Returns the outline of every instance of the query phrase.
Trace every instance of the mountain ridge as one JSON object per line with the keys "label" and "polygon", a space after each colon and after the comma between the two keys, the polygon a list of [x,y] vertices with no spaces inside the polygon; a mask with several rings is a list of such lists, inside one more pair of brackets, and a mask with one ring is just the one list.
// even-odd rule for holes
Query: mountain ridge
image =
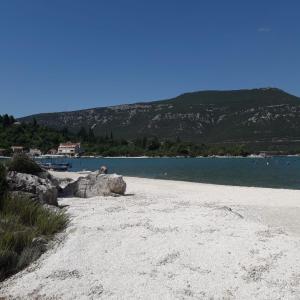
{"label": "mountain ridge", "polygon": [[119,138],[132,139],[143,136],[156,136],[162,139],[173,139],[178,138],[199,143],[231,143],[267,141],[271,143],[276,141],[300,139],[300,98],[277,88],[258,88],[254,89],[231,90],[225,91],[212,90],[184,93],[176,97],[163,100],[125,104],[64,112],[45,113],[19,118],[21,122],[31,122],[35,118],[39,124],[58,129],[67,128],[72,132],[76,133],[83,127],[92,131],[98,136],[112,133]]}
{"label": "mountain ridge", "polygon": [[47,112],[36,113],[19,117],[16,119],[20,120],[40,115],[47,114],[68,113],[82,111],[86,111],[94,109],[111,108],[120,106],[125,105],[146,104],[168,101],[169,100],[173,100],[180,97],[192,94],[203,93],[219,93],[236,92],[247,91],[272,90],[282,92],[286,94],[299,99],[300,101],[300,96],[297,96],[287,92],[282,89],[273,87],[262,87],[260,88],[247,88],[239,89],[225,90],[221,89],[201,90],[197,90],[189,92],[185,92],[178,95],[174,97],[156,100],[146,100],[134,102],[104,106],[98,106],[90,108],[86,108],[67,110]]}

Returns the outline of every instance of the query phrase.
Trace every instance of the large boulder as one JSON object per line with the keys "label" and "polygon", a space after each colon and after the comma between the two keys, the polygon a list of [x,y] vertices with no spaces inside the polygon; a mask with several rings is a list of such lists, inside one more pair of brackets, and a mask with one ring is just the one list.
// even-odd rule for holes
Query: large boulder
{"label": "large boulder", "polygon": [[40,178],[37,176],[29,174],[15,172],[14,171],[7,173],[7,180],[10,192],[22,192],[26,193],[31,194],[33,198],[41,203],[41,204],[58,205],[57,200],[57,190],[56,186],[52,184],[50,180],[46,178]]}
{"label": "large boulder", "polygon": [[53,176],[52,174],[45,170],[44,171],[37,174],[36,175],[40,178],[45,179],[49,179],[53,185],[57,187],[58,188],[64,187],[72,181],[72,179],[68,178],[61,178]]}
{"label": "large boulder", "polygon": [[126,184],[122,176],[114,174],[102,174],[99,172],[94,172],[85,177],[81,177],[76,181],[71,183],[64,188],[60,196],[65,197],[73,197],[88,198],[98,196],[110,196],[123,195],[126,190]]}

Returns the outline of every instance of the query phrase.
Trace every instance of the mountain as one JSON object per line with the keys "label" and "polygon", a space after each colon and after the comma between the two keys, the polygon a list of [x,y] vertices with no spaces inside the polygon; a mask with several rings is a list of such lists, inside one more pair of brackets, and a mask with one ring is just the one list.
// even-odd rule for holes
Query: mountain
{"label": "mountain", "polygon": [[72,132],[77,132],[83,127],[93,130],[95,135],[108,135],[112,132],[114,137],[129,139],[146,136],[156,136],[162,139],[175,139],[179,137],[181,140],[202,143],[278,143],[286,142],[290,143],[300,141],[300,98],[296,97],[276,88],[263,88],[259,89],[224,91],[205,91],[186,93],[171,99],[149,102],[97,108],[68,112],[48,113],[33,115],[19,119],[23,122],[32,122],[35,117],[38,124],[57,129],[67,128]]}

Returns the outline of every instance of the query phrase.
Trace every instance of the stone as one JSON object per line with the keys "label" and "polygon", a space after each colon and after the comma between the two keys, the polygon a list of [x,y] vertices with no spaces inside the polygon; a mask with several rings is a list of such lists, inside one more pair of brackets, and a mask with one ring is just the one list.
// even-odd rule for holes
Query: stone
{"label": "stone", "polygon": [[24,198],[34,200],[38,200],[36,199],[36,195],[33,193],[26,192],[22,191],[10,191],[9,194],[12,198],[19,198],[17,199]]}
{"label": "stone", "polygon": [[73,180],[69,178],[61,178],[55,177],[47,171],[45,169],[44,171],[37,174],[36,175],[40,178],[45,179],[49,179],[53,185],[57,187],[59,189],[60,187],[64,187]]}
{"label": "stone", "polygon": [[41,204],[58,205],[57,200],[57,189],[52,183],[49,179],[41,178],[37,176],[23,173],[19,173],[12,171],[7,174],[7,180],[10,192],[23,192],[28,193],[34,195],[36,200],[40,202]]}
{"label": "stone", "polygon": [[108,172],[108,168],[105,166],[101,166],[100,171],[101,174],[107,174]]}
{"label": "stone", "polygon": [[99,172],[93,172],[87,176],[78,178],[78,180],[69,184],[63,191],[61,197],[73,197],[88,198],[98,196],[110,196],[123,195],[126,190],[126,184],[121,175],[113,174],[102,174]]}
{"label": "stone", "polygon": [[42,253],[46,251],[47,250],[47,246],[48,242],[47,239],[46,239],[42,237],[37,237],[32,240],[32,246],[39,249]]}

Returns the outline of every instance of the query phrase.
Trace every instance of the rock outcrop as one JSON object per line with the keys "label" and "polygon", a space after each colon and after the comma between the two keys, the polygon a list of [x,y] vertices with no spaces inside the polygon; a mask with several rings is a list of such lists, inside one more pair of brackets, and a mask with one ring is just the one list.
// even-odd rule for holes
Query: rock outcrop
{"label": "rock outcrop", "polygon": [[126,184],[121,175],[111,174],[102,174],[99,172],[95,172],[90,174],[86,177],[81,177],[76,181],[69,184],[63,189],[60,196],[65,197],[75,197],[88,198],[98,196],[110,196],[123,195],[126,190]]}
{"label": "rock outcrop", "polygon": [[41,178],[37,176],[29,174],[14,172],[9,172],[7,175],[7,181],[9,186],[9,190],[14,193],[22,193],[41,203],[41,204],[58,205],[57,200],[57,194],[58,194],[56,186],[47,178]]}

